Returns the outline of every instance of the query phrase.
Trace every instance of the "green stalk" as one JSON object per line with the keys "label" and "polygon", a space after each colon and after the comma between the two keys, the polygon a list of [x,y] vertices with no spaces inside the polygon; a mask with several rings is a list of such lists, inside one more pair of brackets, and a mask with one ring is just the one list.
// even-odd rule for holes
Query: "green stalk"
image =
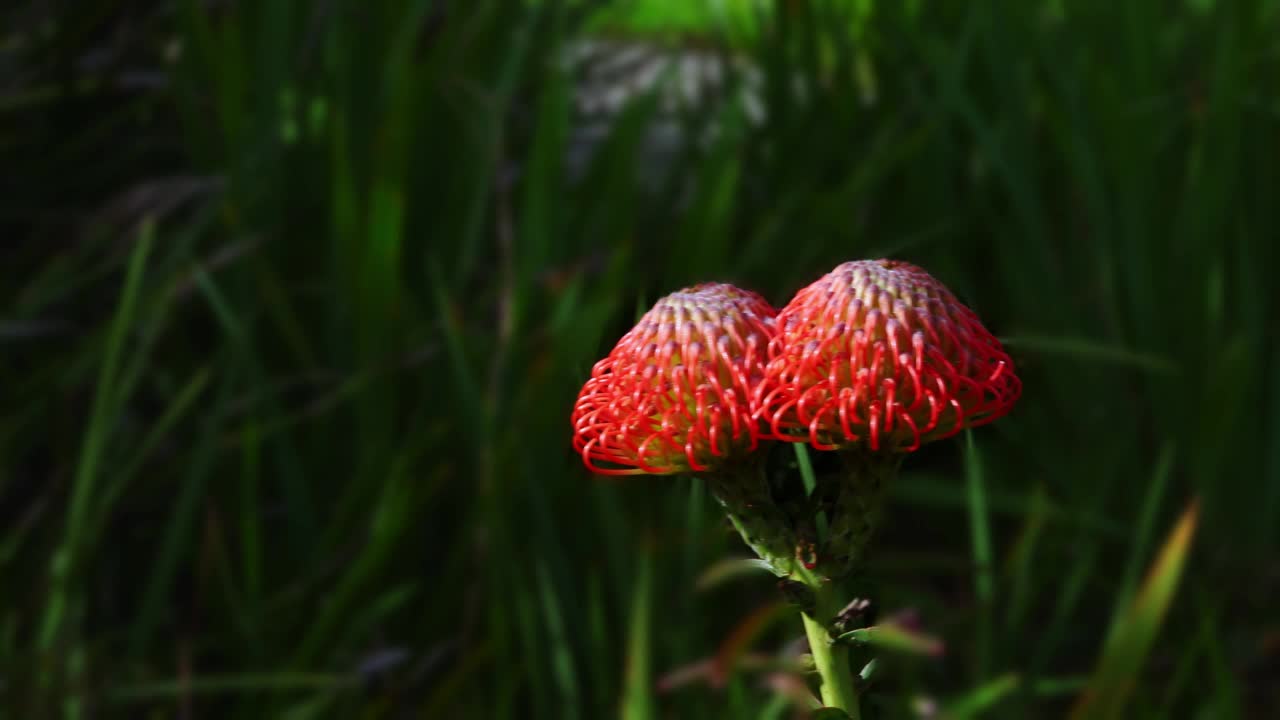
{"label": "green stalk", "polygon": [[705,476],[713,497],[719,502],[726,514],[745,542],[760,558],[768,563],[776,575],[783,577],[791,575],[800,565],[796,560],[797,538],[790,518],[774,501],[765,478],[762,463],[749,462]]}
{"label": "green stalk", "polygon": [[836,615],[840,609],[834,582],[812,575],[806,575],[805,582],[814,592],[814,604],[812,613],[804,612],[802,618],[810,646],[814,664],[821,677],[820,695],[824,706],[841,709],[853,720],[859,720],[860,714],[858,695],[850,666],[847,648],[832,642],[832,638],[827,625]]}
{"label": "green stalk", "polygon": [[[842,452],[844,471],[817,479],[802,448],[796,453],[810,501],[801,516],[812,512],[814,517],[796,517],[779,506],[772,494],[761,463],[749,462],[704,475],[711,491],[745,541],[778,576],[799,581],[812,591],[813,597],[802,617],[814,664],[821,678],[820,696],[824,706],[841,710],[854,720],[860,719],[859,698],[846,647],[833,642],[830,628],[842,606],[834,578],[843,576],[860,563],[879,519],[888,486],[895,478],[903,457],[900,453]],[[798,527],[826,527],[815,539],[823,547],[817,567],[801,562],[805,548],[814,545]]]}
{"label": "green stalk", "polygon": [[826,497],[831,506],[828,511],[828,534],[824,541],[824,569],[831,577],[841,577],[862,564],[867,548],[878,525],[889,487],[896,477],[905,453],[878,453],[855,450],[847,450],[840,453],[844,468],[843,475],[833,475],[823,479],[826,486],[819,489]]}

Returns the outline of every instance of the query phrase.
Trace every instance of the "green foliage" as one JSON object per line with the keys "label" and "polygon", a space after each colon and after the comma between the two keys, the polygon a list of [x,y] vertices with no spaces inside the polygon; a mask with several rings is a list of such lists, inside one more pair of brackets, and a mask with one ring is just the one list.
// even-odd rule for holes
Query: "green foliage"
{"label": "green foliage", "polygon": [[[6,164],[0,370],[0,703],[11,717],[150,717],[779,718],[812,705],[793,622],[772,622],[780,596],[769,575],[719,561],[742,550],[696,480],[590,478],[569,448],[568,412],[588,371],[653,299],[699,279],[741,282],[778,302],[840,261],[888,254],[925,265],[1008,340],[1026,392],[1010,417],[907,459],[865,573],[849,583],[884,615],[910,607],[947,651],[940,657],[887,653],[864,672],[870,717],[1059,717],[1088,702],[1120,717],[1259,717],[1274,708],[1275,558],[1280,547],[1280,311],[1271,275],[1280,264],[1280,116],[1276,2],[1041,2],[883,3],[811,0],[697,5],[675,30],[637,4],[519,0],[211,3],[177,0],[147,10],[102,0],[60,17],[38,2],[0,9],[1,51],[15,79],[0,90],[0,153]],[[718,85],[673,105],[669,89],[640,87],[606,122],[578,106],[584,68],[563,61],[586,36],[656,53],[704,52],[731,60]],[[1194,496],[1199,520],[1175,522]]]}
{"label": "green foliage", "polygon": [[1073,712],[1073,718],[1104,718],[1121,717],[1128,697],[1176,592],[1188,555],[1198,516],[1198,505],[1193,502],[1180,519],[1149,572],[1141,590],[1122,614],[1117,616],[1113,631],[1107,639],[1093,679]]}

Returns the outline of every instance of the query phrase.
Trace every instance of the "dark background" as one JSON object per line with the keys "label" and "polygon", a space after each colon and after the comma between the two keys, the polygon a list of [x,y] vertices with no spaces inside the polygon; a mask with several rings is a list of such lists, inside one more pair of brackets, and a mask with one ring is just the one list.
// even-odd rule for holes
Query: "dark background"
{"label": "dark background", "polygon": [[[430,1],[111,2],[5,2],[0,24],[0,703],[18,717],[786,718],[793,711],[773,688],[799,626],[767,575],[705,576],[720,559],[746,555],[698,482],[679,478],[592,479],[570,449],[569,409],[590,367],[657,297],[699,280],[734,281],[779,303],[842,260],[888,256],[922,264],[972,306],[1012,352],[1026,391],[1010,417],[908,459],[868,569],[882,614],[910,608],[947,649],[940,659],[887,652],[869,703],[881,717],[1058,717],[1093,692],[1093,717],[1267,718],[1280,700],[1280,341],[1274,280],[1280,212],[1280,4],[1261,0],[913,2],[795,0],[757,3]],[[1177,519],[1198,500],[1194,534],[1172,535]]]}

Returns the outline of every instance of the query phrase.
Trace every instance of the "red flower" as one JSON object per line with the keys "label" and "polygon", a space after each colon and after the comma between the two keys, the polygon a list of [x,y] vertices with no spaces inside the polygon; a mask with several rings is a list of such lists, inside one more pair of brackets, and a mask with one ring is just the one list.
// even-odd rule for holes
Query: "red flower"
{"label": "red flower", "polygon": [[572,417],[575,447],[591,470],[604,474],[703,472],[744,447],[754,450],[760,433],[750,402],[752,390],[763,374],[767,346],[774,333],[775,310],[759,295],[727,284],[709,283],[688,288],[663,298],[620,340],[609,356],[595,365],[576,402]]}
{"label": "red flower", "polygon": [[810,442],[815,448],[864,447],[872,450],[913,451],[922,443],[952,435],[963,428],[987,423],[1007,413],[1020,395],[1021,385],[1009,356],[971,310],[960,303],[948,289],[922,269],[907,263],[889,260],[846,262],[798,293],[777,317],[778,333],[771,342],[765,378],[754,394],[757,416],[767,423],[770,438]]}

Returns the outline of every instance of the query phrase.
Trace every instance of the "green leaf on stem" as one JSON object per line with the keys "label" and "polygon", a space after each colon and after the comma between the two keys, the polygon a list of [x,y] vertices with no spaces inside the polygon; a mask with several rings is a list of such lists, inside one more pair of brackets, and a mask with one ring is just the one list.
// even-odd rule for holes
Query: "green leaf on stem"
{"label": "green leaf on stem", "polygon": [[863,643],[879,648],[911,654],[935,657],[941,656],[945,650],[942,640],[934,636],[918,632],[896,624],[889,623],[857,629],[842,634],[836,637],[836,642],[855,643]]}
{"label": "green leaf on stem", "polygon": [[695,582],[695,588],[699,591],[705,591],[721,585],[728,581],[744,576],[762,573],[772,576],[773,572],[772,568],[768,562],[757,558],[727,558],[716,562],[705,569],[697,578]]}

